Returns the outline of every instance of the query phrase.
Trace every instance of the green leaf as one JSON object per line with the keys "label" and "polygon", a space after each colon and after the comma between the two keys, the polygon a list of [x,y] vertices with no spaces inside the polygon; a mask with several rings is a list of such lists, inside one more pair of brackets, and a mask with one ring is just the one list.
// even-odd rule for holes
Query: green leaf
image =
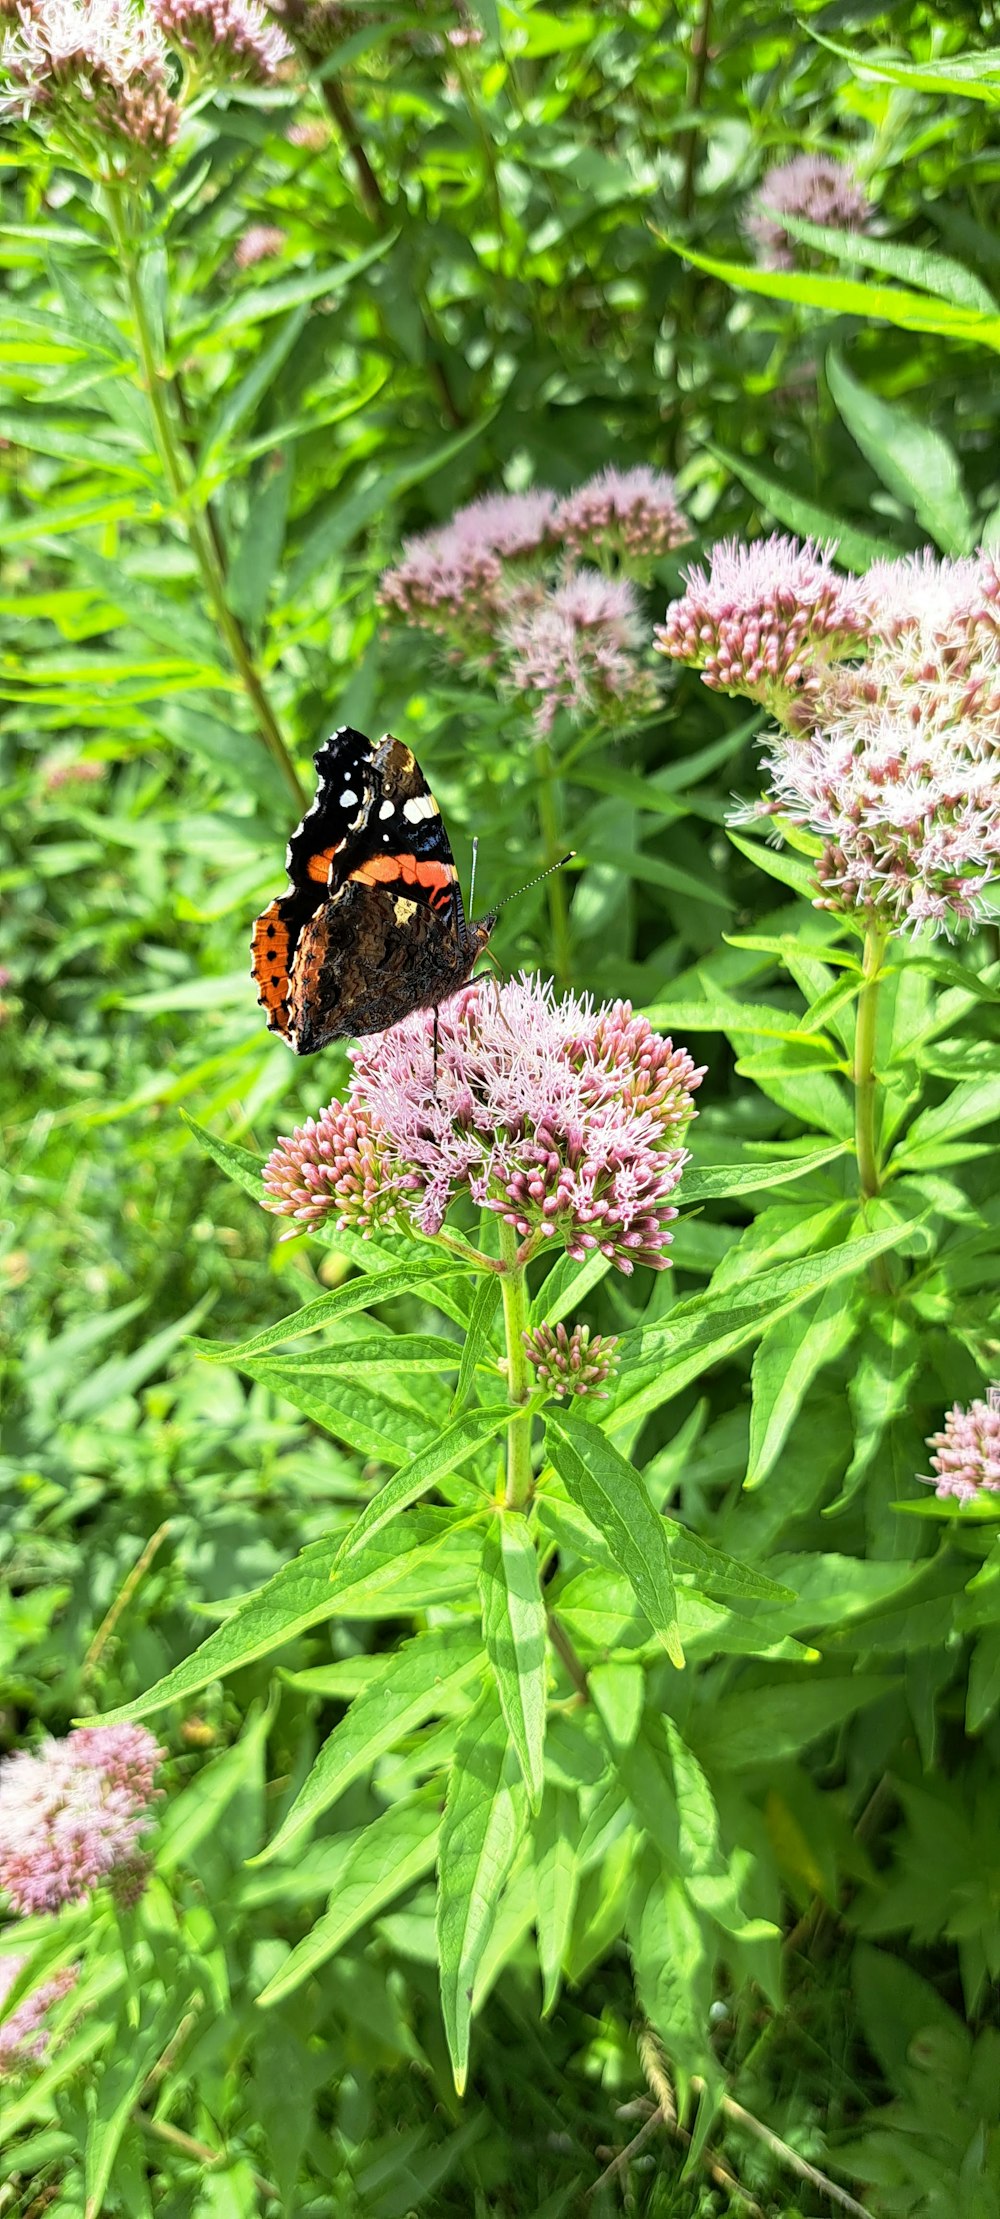
{"label": "green leaf", "polygon": [[615,1561],[627,1577],[643,1611],[674,1665],[681,1669],[684,1661],[677,1621],[677,1601],[667,1525],[654,1508],[637,1471],[594,1425],[568,1414],[550,1415],[546,1419],[547,1444],[550,1456],[572,1499],[579,1504],[603,1537]]}
{"label": "green leaf", "polygon": [[234,613],[249,630],[256,631],[263,622],[273,579],[281,559],[293,476],[292,459],[287,454],[279,464],[265,471],[262,484],[252,494],[244,527],[234,550],[228,573],[228,597]]}
{"label": "green leaf", "polygon": [[338,1553],[335,1570],[353,1555],[390,1520],[421,1497],[439,1480],[465,1463],[486,1440],[505,1429],[515,1412],[511,1404],[497,1407],[473,1410],[448,1424],[434,1440],[396,1474],[367,1505]]}
{"label": "green leaf", "polygon": [[[263,1788],[263,1764],[267,1738],[276,1706],[273,1701],[268,1707],[255,1706],[240,1739],[212,1759],[180,1793],[171,1797],[157,1828],[156,1869],[164,1877],[174,1874],[190,1857],[204,1839],[215,1832],[226,1809],[248,1781],[257,1775]],[[252,1845],[244,1843],[244,1855]]]}
{"label": "green leaf", "polygon": [[831,39],[814,32],[813,36],[848,63],[855,75],[861,80],[896,84],[914,90],[976,99],[991,105],[1000,104],[1000,49],[994,48],[917,62],[877,54],[858,55]]}
{"label": "green leaf", "polygon": [[490,1271],[481,1278],[476,1290],[461,1355],[459,1370],[452,1402],[452,1415],[457,1416],[463,1411],[473,1392],[476,1369],[489,1352],[492,1325],[500,1294],[499,1274]]}
{"label": "green leaf", "polygon": [[369,1773],[379,1757],[442,1709],[442,1700],[469,1679],[482,1662],[482,1646],[476,1629],[451,1625],[419,1635],[394,1650],[327,1739],[277,1833],[253,1862],[260,1865],[286,1855],[290,1846],[359,1778]]}
{"label": "green leaf", "polygon": [[663,243],[687,262],[737,289],[780,301],[795,302],[835,316],[857,316],[867,322],[877,318],[901,330],[936,334],[997,349],[1000,345],[1000,316],[949,306],[899,286],[880,286],[855,280],[803,272],[784,273],[721,260],[698,253],[687,244],[664,237]]}
{"label": "green leaf", "polygon": [[852,1287],[837,1284],[821,1295],[804,1315],[801,1308],[778,1319],[764,1334],[755,1353],[752,1371],[752,1397],[749,1453],[745,1484],[748,1489],[760,1485],[772,1469],[818,1372],[846,1350],[856,1331],[860,1302]]}
{"label": "green leaf", "polygon": [[165,2028],[159,2018],[137,2035],[124,2042],[97,2067],[93,2084],[83,2159],[85,2198],[85,2219],[98,2219],[105,2207],[105,2198],[118,2150],[143,2084],[155,2062],[162,2045]]}
{"label": "green leaf", "polygon": [[922,1111],[915,1119],[894,1152],[892,1163],[893,1169],[918,1165],[925,1161],[929,1151],[943,1142],[950,1142],[1000,1116],[1000,1077],[964,1081],[956,1086],[944,1102]]}
{"label": "green leaf", "polygon": [[497,1508],[486,1529],[479,1581],[484,1642],[496,1683],[501,1708],[521,1769],[533,1812],[538,1812],[543,1790],[543,1756],[547,1703],[547,1648],[546,1615],[540,1587],[537,1554],[524,1514]]}
{"label": "green leaf", "polygon": [[[263,1204],[266,1191],[262,1180],[263,1158],[235,1144],[223,1140],[203,1127],[186,1111],[180,1110],[181,1118],[205,1153],[209,1155],[223,1171],[257,1202]],[[208,986],[215,982],[205,981]]]}
{"label": "green leaf", "polygon": [[731,844],[762,871],[787,886],[811,903],[817,890],[816,876],[814,867],[788,851],[771,848],[761,842],[749,840],[730,826],[726,826],[726,834]]}
{"label": "green leaf", "polygon": [[833,349],[827,356],[826,373],[830,392],[847,428],[883,485],[910,509],[942,550],[949,554],[963,554],[972,546],[975,536],[974,518],[963,488],[957,458],[943,436],[897,403],[888,403],[855,380]]}
{"label": "green leaf", "polygon": [[[238,1366],[245,1358],[261,1356],[283,1342],[314,1331],[323,1326],[416,1291],[433,1304],[432,1284],[436,1275],[433,1254],[428,1249],[426,1262],[417,1257],[413,1265],[357,1278],[306,1305],[248,1339],[235,1344],[195,1343],[199,1355],[213,1362]],[[462,1267],[453,1264],[445,1276],[455,1277]]]}
{"label": "green leaf", "polygon": [[802,495],[796,487],[784,483],[713,442],[707,442],[708,450],[728,468],[778,524],[799,536],[835,546],[842,567],[862,574],[877,560],[894,558],[899,551],[891,543],[870,536]]}
{"label": "green leaf", "polygon": [[684,1205],[770,1189],[806,1176],[848,1153],[848,1143],[838,1142],[798,1158],[773,1160],[760,1159],[747,1163],[712,1165],[693,1164],[685,1167],[681,1200]]}
{"label": "green leaf", "polygon": [[1000,1703],[1000,1626],[993,1626],[980,1633],[973,1648],[970,1662],[966,1710],[966,1732],[977,1735],[987,1723]]}
{"label": "green leaf", "polygon": [[433,1419],[420,1411],[408,1397],[404,1380],[400,1378],[392,1395],[383,1384],[378,1390],[369,1379],[352,1380],[340,1370],[329,1385],[273,1358],[245,1359],[240,1368],[252,1379],[261,1381],[322,1427],[335,1439],[346,1443],[364,1457],[394,1467],[407,1465],[415,1449],[433,1428]]}
{"label": "green leaf", "polygon": [[527,1802],[520,1769],[501,1710],[495,1684],[491,1679],[459,1735],[450,1772],[440,1848],[437,1921],[442,2009],[457,2093],[464,2093],[468,2062],[473,1993],[477,1973],[493,1929],[503,1888],[527,1828]]}
{"label": "green leaf", "polygon": [[238,427],[254,412],[274,381],[295,345],[305,325],[307,312],[306,305],[301,303],[290,315],[270,344],[262,348],[256,359],[242,378],[227,384],[220,402],[204,434],[199,453],[197,467],[199,472],[204,468],[216,447],[224,444]]}
{"label": "green leaf", "polygon": [[854,1677],[757,1689],[719,1697],[698,1721],[696,1737],[701,1758],[727,1779],[739,1770],[762,1768],[798,1758],[802,1750],[861,1710],[887,1698],[896,1684],[891,1677]]}
{"label": "green leaf", "polygon": [[291,1994],[355,1934],[434,1865],[441,1825],[436,1795],[431,1793],[391,1806],[368,1827],[345,1839],[344,1858],[328,1910],[292,1952],[256,2000],[265,2009]]}
{"label": "green leaf", "polygon": [[311,1543],[267,1583],[236,1603],[231,1615],[198,1648],[143,1695],[105,1714],[102,1724],[145,1717],[288,1644],[305,1630],[340,1612],[345,1601],[374,1578],[382,1577],[388,1590],[414,1556],[424,1565],[431,1546],[443,1536],[440,1514],[403,1515],[393,1529],[381,1531],[331,1577],[335,1538],[326,1535]]}
{"label": "green leaf", "polygon": [[901,242],[871,237],[862,232],[837,230],[794,215],[788,217],[786,228],[791,236],[840,260],[871,268],[898,278],[906,285],[917,286],[959,308],[968,308],[994,317],[1000,313],[997,302],[979,278],[965,265],[941,253]]}
{"label": "green leaf", "polygon": [[246,331],[255,323],[343,289],[389,252],[399,234],[393,233],[379,239],[374,246],[354,258],[316,270],[278,278],[267,285],[223,290],[221,306],[214,307],[208,316],[198,316],[175,333],[175,348],[179,355],[189,352],[196,341],[202,346],[225,337],[233,331]]}
{"label": "green leaf", "polygon": [[542,2017],[548,2017],[556,2003],[576,1905],[580,1875],[578,1851],[581,1828],[578,1798],[570,1789],[551,1784],[546,1787],[534,1838],[537,1946],[543,1986]]}
{"label": "green leaf", "polygon": [[375,517],[382,516],[395,497],[442,470],[467,447],[483,438],[493,419],[494,411],[408,463],[381,470],[371,481],[335,497],[306,536],[291,571],[288,583],[289,598],[298,598],[319,570],[325,567],[353,541]]}
{"label": "green leaf", "polygon": [[716,1287],[675,1306],[668,1318],[626,1335],[621,1354],[622,1368],[613,1407],[603,1421],[611,1432],[630,1427],[679,1391],[712,1364],[736,1352],[786,1310],[792,1310],[842,1277],[860,1275],[877,1256],[892,1248],[906,1250],[912,1235],[891,1228],[825,1251],[806,1261],[778,1265],[752,1279]]}
{"label": "green leaf", "polygon": [[[253,1376],[266,1382],[270,1376],[287,1380],[291,1377],[336,1377],[342,1371],[386,1370],[394,1373],[409,1370],[440,1373],[459,1368],[461,1351],[458,1343],[436,1334],[398,1334],[386,1331],[361,1339],[346,1339],[307,1351],[253,1359]],[[378,1299],[374,1290],[371,1299]]]}

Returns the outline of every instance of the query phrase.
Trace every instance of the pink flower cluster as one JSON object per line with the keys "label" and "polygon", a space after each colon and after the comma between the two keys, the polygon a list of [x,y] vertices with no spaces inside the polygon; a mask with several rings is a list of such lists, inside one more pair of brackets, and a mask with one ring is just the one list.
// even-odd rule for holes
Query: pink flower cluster
{"label": "pink flower cluster", "polygon": [[861,651],[869,628],[869,599],[862,585],[832,569],[832,551],[776,534],[745,546],[734,540],[721,541],[711,550],[707,567],[696,566],[686,573],[684,595],[668,606],[664,622],[653,635],[658,652],[701,669],[705,684],[717,690],[749,695],[778,713],[833,658]]}
{"label": "pink flower cluster", "polygon": [[[487,496],[457,511],[448,524],[405,541],[399,562],[383,574],[378,594],[384,610],[440,638],[451,661],[490,673],[503,688],[535,695],[535,728],[544,736],[560,708],[576,719],[593,716],[614,724],[634,719],[657,705],[656,683],[641,659],[645,642],[638,607],[628,578],[647,579],[654,561],[690,535],[671,479],[649,467],[608,469],[561,501],[547,489]],[[577,567],[587,557],[601,565],[599,570]]]}
{"label": "pink flower cluster", "polygon": [[694,569],[656,637],[661,651],[701,667],[706,684],[746,694],[770,707],[780,728],[768,738],[765,762],[770,788],[760,810],[809,827],[822,841],[819,905],[840,910],[867,908],[895,928],[928,924],[943,930],[977,915],[978,898],[1000,864],[1000,566],[988,551],[954,561],[925,554],[877,564],[860,580],[833,571],[830,553],[777,536],[744,549],[725,541],[712,551],[707,568]]}
{"label": "pink flower cluster", "polygon": [[131,0],[24,0],[18,8],[18,28],[6,36],[0,53],[0,70],[6,83],[3,107],[8,115],[40,113],[39,120],[47,132],[54,126],[76,145],[87,142],[95,162],[106,166],[108,154],[152,163],[172,145],[180,125],[180,111],[172,96],[168,51],[155,21]]}
{"label": "pink flower cluster", "polygon": [[367,1231],[380,1222],[408,1223],[427,1238],[439,1233],[449,1205],[462,1194],[504,1219],[529,1246],[555,1237],[577,1259],[598,1248],[627,1274],[638,1261],[662,1269],[676,1210],[669,1202],[688,1156],[682,1143],[703,1071],[621,1002],[595,1008],[589,998],[557,997],[552,986],[524,976],[506,983],[476,982],[440,1007],[437,1069],[434,1073],[431,1015],[422,1012],[355,1047],[349,1095],[278,1143],[265,1166],[266,1207],[305,1226],[328,1220]]}
{"label": "pink flower cluster", "polygon": [[[51,2038],[49,2031],[41,2023],[49,2009],[69,1992],[78,1978],[78,1968],[73,1967],[64,1969],[38,1985],[0,2023],[0,2079],[42,2059]],[[24,1953],[0,1957],[0,2008],[4,2003],[27,1961]]]}
{"label": "pink flower cluster", "polygon": [[603,560],[615,558],[634,575],[646,576],[653,561],[691,538],[690,526],[678,502],[673,479],[645,465],[623,472],[611,467],[580,487],[558,505],[554,526],[562,541],[576,558]]}
{"label": "pink flower cluster", "polygon": [[199,72],[213,82],[245,82],[262,85],[278,81],[282,65],[292,58],[293,49],[284,35],[257,0],[150,0],[151,12],[167,43],[198,64]]}
{"label": "pink flower cluster", "polygon": [[21,1915],[57,1909],[61,1904],[79,1899],[107,1880],[122,1900],[133,1900],[144,1884],[145,1866],[137,1847],[154,1793],[154,1778],[163,1753],[151,1732],[136,1725],[74,1729],[63,1741],[47,1740],[37,1754],[20,1751],[0,1762],[0,1885]]}
{"label": "pink flower cluster", "polygon": [[1000,1492],[1000,1388],[989,1388],[987,1400],[974,1399],[966,1410],[956,1403],[946,1415],[943,1429],[929,1438],[927,1444],[934,1452],[930,1460],[937,1480],[930,1480],[939,1499],[955,1498],[963,1504],[973,1500],[978,1491]]}
{"label": "pink flower cluster", "polygon": [[244,270],[254,266],[261,261],[279,256],[287,238],[285,232],[277,226],[261,224],[250,226],[240,238],[234,250],[233,259],[237,269]]}
{"label": "pink flower cluster", "polygon": [[829,156],[804,154],[769,169],[749,203],[743,227],[755,246],[759,263],[769,269],[791,271],[803,257],[803,250],[782,223],[783,216],[800,217],[817,225],[844,230],[866,230],[874,212],[869,198],[850,166]]}
{"label": "pink flower cluster", "polygon": [[610,726],[636,721],[657,708],[658,692],[654,676],[639,661],[644,629],[634,589],[627,579],[607,579],[597,572],[580,570],[539,601],[515,610],[501,626],[497,636],[503,652],[502,683],[511,692],[524,692],[534,697],[534,722],[540,737],[548,735],[558,711],[565,710],[576,722],[590,717]]}
{"label": "pink flower cluster", "polygon": [[544,1384],[555,1398],[564,1399],[568,1396],[608,1399],[605,1383],[617,1369],[619,1337],[593,1333],[586,1325],[576,1325],[570,1334],[561,1321],[554,1328],[546,1323],[523,1335],[525,1349],[539,1384]]}

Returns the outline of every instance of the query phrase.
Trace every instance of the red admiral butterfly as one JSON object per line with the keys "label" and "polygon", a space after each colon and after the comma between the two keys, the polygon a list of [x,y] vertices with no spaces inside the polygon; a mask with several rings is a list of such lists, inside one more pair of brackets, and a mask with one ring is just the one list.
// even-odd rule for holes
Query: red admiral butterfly
{"label": "red admiral butterfly", "polygon": [[465,916],[454,861],[437,805],[410,750],[389,734],[376,743],[347,726],[328,739],[314,757],[319,780],[315,799],[287,845],[289,891],[273,900],[253,926],[252,972],[268,1022],[299,1055],[313,1054],[338,1038],[385,1030],[416,1010],[434,1008],[467,983],[477,957],[490,940],[497,913],[470,925]]}

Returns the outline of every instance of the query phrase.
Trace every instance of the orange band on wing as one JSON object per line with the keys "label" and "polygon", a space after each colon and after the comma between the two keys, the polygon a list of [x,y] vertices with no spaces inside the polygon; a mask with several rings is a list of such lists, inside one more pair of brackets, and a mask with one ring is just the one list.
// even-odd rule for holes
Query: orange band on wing
{"label": "orange band on wing", "polygon": [[404,853],[396,856],[376,855],[363,864],[351,875],[354,880],[366,884],[410,885],[426,891],[431,907],[444,907],[449,899],[456,875],[453,866]]}
{"label": "orange band on wing", "polygon": [[310,879],[324,886],[328,884],[330,867],[343,842],[335,846],[310,856],[307,865],[307,871]]}
{"label": "orange band on wing", "polygon": [[252,975],[259,988],[259,1001],[267,1013],[269,1029],[285,1033],[288,1025],[287,1010],[289,946],[289,931],[282,918],[280,901],[275,899],[255,922],[251,940]]}

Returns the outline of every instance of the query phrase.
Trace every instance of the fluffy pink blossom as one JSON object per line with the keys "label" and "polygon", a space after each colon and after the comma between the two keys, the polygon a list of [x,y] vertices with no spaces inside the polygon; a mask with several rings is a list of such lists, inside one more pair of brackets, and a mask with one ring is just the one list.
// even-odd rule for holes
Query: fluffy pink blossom
{"label": "fluffy pink blossom", "polygon": [[705,684],[718,690],[746,694],[778,712],[833,659],[861,651],[869,630],[869,601],[864,585],[833,570],[830,551],[777,534],[745,546],[731,539],[712,548],[707,569],[699,564],[686,573],[685,594],[668,606],[664,624],[655,631],[655,645],[661,653],[701,669]]}
{"label": "fluffy pink blossom", "polygon": [[611,725],[633,722],[655,709],[659,697],[655,679],[640,660],[645,634],[634,589],[626,579],[607,579],[597,572],[580,570],[534,604],[514,610],[499,632],[504,681],[513,690],[535,695],[534,722],[540,736],[548,735],[559,709],[578,722],[590,717]]}
{"label": "fluffy pink blossom", "polygon": [[538,1383],[544,1384],[558,1400],[569,1396],[608,1399],[605,1383],[617,1369],[619,1337],[593,1333],[587,1325],[576,1325],[570,1333],[562,1321],[554,1327],[544,1323],[523,1335],[524,1345]]}
{"label": "fluffy pink blossom", "polygon": [[0,1885],[21,1914],[52,1910],[81,1898],[106,1880],[128,1900],[140,1891],[145,1869],[137,1847],[154,1793],[154,1774],[164,1754],[154,1736],[141,1726],[117,1725],[76,1729],[61,1741],[47,1739],[37,1753],[17,1752],[0,1763]]}
{"label": "fluffy pink blossom", "polygon": [[101,782],[106,775],[106,763],[83,757],[55,754],[46,758],[41,767],[42,785],[45,793],[50,794],[56,792],[69,785],[82,785]]}
{"label": "fluffy pink blossom", "polygon": [[520,575],[512,577],[509,565],[524,566],[546,545],[555,506],[554,495],[542,490],[512,495],[488,495],[458,510],[447,524],[404,541],[400,561],[382,575],[378,598],[387,610],[443,639],[454,653],[472,661],[491,661],[498,627],[505,612],[540,593]]}
{"label": "fluffy pink blossom", "polygon": [[285,232],[277,226],[258,224],[250,227],[240,238],[234,250],[233,258],[237,267],[242,270],[252,267],[261,261],[280,255],[286,238]]}
{"label": "fluffy pink blossom", "polygon": [[169,57],[156,23],[130,0],[34,0],[18,8],[18,29],[7,36],[0,51],[0,68],[6,87],[2,105],[8,115],[38,113],[47,133],[55,126],[75,145],[88,144],[95,162],[114,156],[153,162],[175,141],[181,114],[171,95]]}
{"label": "fluffy pink blossom", "polygon": [[[78,1968],[70,1967],[62,1970],[39,1984],[0,2023],[0,2079],[42,2059],[51,2038],[50,2032],[41,2023],[47,2011],[67,1994],[78,1978]],[[0,2009],[28,1960],[25,1953],[0,1957]]]}
{"label": "fluffy pink blossom", "polygon": [[219,82],[246,82],[263,85],[277,81],[282,66],[294,54],[287,38],[257,0],[150,0],[151,12],[167,43],[195,61],[203,73]]}
{"label": "fluffy pink blossom", "polygon": [[928,1438],[927,1444],[935,1453],[930,1457],[936,1480],[928,1479],[939,1499],[955,1498],[962,1503],[970,1502],[979,1490],[1000,1492],[1000,1389],[994,1386],[988,1390],[987,1400],[974,1399],[966,1410],[956,1403],[947,1414],[941,1431]]}
{"label": "fluffy pink blossom", "polygon": [[555,516],[555,528],[573,554],[584,559],[616,558],[625,568],[644,576],[654,560],[691,538],[690,526],[677,500],[675,482],[665,474],[645,465],[623,471],[611,467],[576,489],[560,503]]}
{"label": "fluffy pink blossom", "polygon": [[288,129],[285,135],[290,144],[314,152],[320,151],[330,143],[330,131],[326,123],[319,119],[306,119],[294,123]]}
{"label": "fluffy pink blossom", "polygon": [[940,558],[929,548],[893,561],[879,561],[872,565],[863,580],[873,631],[886,640],[896,640],[906,632],[919,630],[923,636],[963,646],[969,633],[982,634],[984,642],[1000,638],[1000,567],[993,552],[983,549],[963,558]]}
{"label": "fluffy pink blossom", "polygon": [[944,929],[977,915],[977,896],[997,872],[1000,859],[1000,677],[994,644],[975,635],[949,640],[916,628],[907,629],[896,642],[876,641],[864,663],[828,669],[795,729],[772,736],[765,759],[773,809],[817,833],[825,845],[817,870],[823,906],[838,909],[867,907],[896,928],[930,923]]}
{"label": "fluffy pink blossom", "polygon": [[787,163],[770,168],[749,203],[743,227],[754,244],[759,262],[769,269],[791,271],[802,258],[803,251],[781,222],[784,216],[800,217],[818,225],[844,230],[866,230],[873,212],[869,198],[850,166],[826,155],[801,154]]}
{"label": "fluffy pink blossom", "polygon": [[507,1221],[523,1242],[555,1238],[576,1258],[598,1247],[625,1273],[640,1261],[662,1269],[675,1210],[669,1201],[688,1156],[682,1143],[703,1071],[621,1002],[599,1007],[526,976],[505,983],[475,982],[440,1008],[437,1073],[433,1061],[431,1015],[422,1012],[354,1047],[349,1096],[280,1141],[265,1165],[266,1208],[309,1226],[331,1220],[367,1231],[380,1222],[409,1222],[427,1238],[439,1233],[449,1206],[462,1193]]}

